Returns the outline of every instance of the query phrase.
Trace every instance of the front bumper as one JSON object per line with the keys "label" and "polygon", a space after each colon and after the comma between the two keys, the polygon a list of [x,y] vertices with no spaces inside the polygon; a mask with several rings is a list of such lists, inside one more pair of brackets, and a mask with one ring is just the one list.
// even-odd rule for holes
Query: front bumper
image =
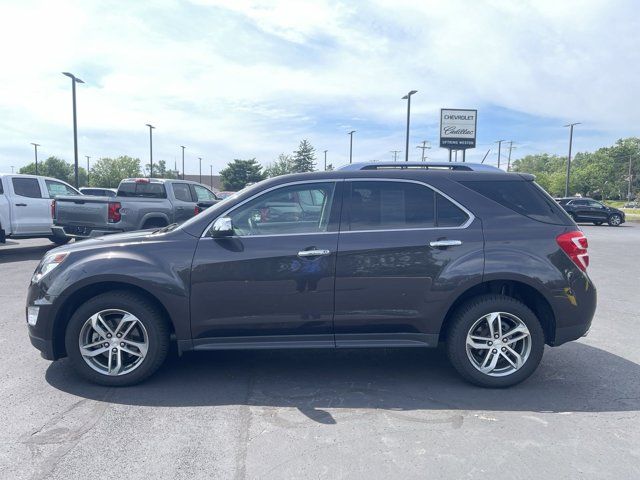
{"label": "front bumper", "polygon": [[[43,358],[50,360],[54,360],[63,356],[63,352],[64,348],[58,348],[54,343],[53,329],[57,310],[56,297],[46,295],[43,291],[40,285],[31,283],[28,289],[24,320],[27,325],[29,337],[32,345],[40,351]],[[38,306],[38,312],[37,320],[33,326],[27,322],[27,308],[30,306]]]}

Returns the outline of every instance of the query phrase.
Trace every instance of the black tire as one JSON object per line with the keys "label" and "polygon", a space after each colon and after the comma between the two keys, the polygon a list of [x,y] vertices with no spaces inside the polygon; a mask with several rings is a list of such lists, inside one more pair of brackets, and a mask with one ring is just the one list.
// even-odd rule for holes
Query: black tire
{"label": "black tire", "polygon": [[577,221],[576,215],[572,212],[568,212],[568,214],[575,223],[577,223],[578,219]]}
{"label": "black tire", "polygon": [[618,214],[613,214],[609,216],[608,221],[609,226],[613,226],[618,227],[622,222],[622,217]]}
{"label": "black tire", "polygon": [[[74,312],[67,326],[65,334],[65,343],[67,354],[75,370],[81,375],[92,382],[108,386],[129,386],[139,383],[149,377],[163,364],[168,352],[170,340],[169,327],[167,321],[158,307],[144,297],[124,291],[112,291],[94,297],[83,304]],[[128,373],[116,376],[110,376],[96,371],[86,363],[80,352],[79,341],[81,330],[86,320],[96,313],[107,309],[120,309],[135,315],[144,326],[148,336],[148,349],[146,355],[137,368]]]}
{"label": "black tire", "polygon": [[[508,387],[519,383],[526,379],[534,372],[541,361],[544,349],[544,334],[540,322],[532,311],[525,305],[516,299],[501,295],[483,295],[474,298],[462,305],[453,315],[447,337],[447,351],[450,362],[462,377],[470,382],[483,387],[498,388]],[[513,373],[503,376],[491,376],[481,372],[473,365],[467,354],[466,346],[467,334],[477,320],[492,312],[505,312],[516,316],[525,324],[529,331],[531,340],[531,349],[528,357],[522,366]]]}
{"label": "black tire", "polygon": [[162,219],[156,218],[154,219],[150,219],[145,222],[142,228],[142,230],[150,229],[155,228],[161,228],[167,226],[167,222]]}
{"label": "black tire", "polygon": [[63,237],[65,238],[59,237],[50,237],[51,243],[52,241],[55,245],[60,246],[64,245],[70,242],[72,238],[68,237]]}
{"label": "black tire", "polygon": [[0,225],[0,243],[6,243],[6,236],[5,231]]}
{"label": "black tire", "polygon": [[593,225],[600,226],[604,223],[601,221],[592,222],[595,224]]}

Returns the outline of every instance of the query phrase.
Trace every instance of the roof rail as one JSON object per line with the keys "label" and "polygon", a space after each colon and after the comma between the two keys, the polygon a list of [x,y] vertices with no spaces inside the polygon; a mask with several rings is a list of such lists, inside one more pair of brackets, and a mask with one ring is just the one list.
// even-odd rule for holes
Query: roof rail
{"label": "roof rail", "polygon": [[415,169],[438,170],[494,172],[503,172],[505,171],[494,166],[476,163],[458,162],[438,162],[428,161],[426,162],[364,162],[348,164],[339,168],[338,170],[347,170],[351,171],[364,170],[402,169]]}

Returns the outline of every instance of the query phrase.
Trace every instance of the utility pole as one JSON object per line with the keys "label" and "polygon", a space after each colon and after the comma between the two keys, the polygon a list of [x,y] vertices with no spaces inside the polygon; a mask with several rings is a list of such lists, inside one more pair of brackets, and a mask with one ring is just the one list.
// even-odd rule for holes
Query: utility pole
{"label": "utility pole", "polygon": [[423,145],[419,145],[415,148],[419,148],[422,149],[421,160],[423,162],[425,162],[426,159],[425,152],[426,149],[430,149],[431,148],[430,144],[429,146],[425,145],[430,142],[427,141],[425,140],[421,142],[422,144]]}
{"label": "utility pole", "polygon": [[37,150],[39,145],[40,147],[40,144],[34,143],[30,143],[34,146],[35,154],[35,175],[38,175],[38,157]]}
{"label": "utility pole", "polygon": [[498,162],[497,167],[500,168],[501,158],[501,143],[505,141],[506,140],[500,140],[495,142],[496,143],[498,143]]}
{"label": "utility pole", "polygon": [[513,145],[513,141],[509,141],[509,148],[508,161],[507,172],[509,172],[510,168],[510,164],[511,156]]}
{"label": "utility pole", "polygon": [[72,80],[72,97],[73,119],[74,145],[74,167],[75,187],[78,188],[79,187],[78,180],[78,155],[77,132],[77,124],[76,101],[76,83],[83,83],[85,82],[76,77],[72,74],[68,72],[63,72],[63,76],[64,75],[68,77]]}
{"label": "utility pole", "polygon": [[352,163],[352,159],[353,135],[356,131],[354,130],[348,133],[350,137],[350,146],[349,157],[349,161],[350,165]]}
{"label": "utility pole", "polygon": [[324,150],[324,171],[328,170],[327,169],[327,154],[328,150]]}
{"label": "utility pole", "polygon": [[199,161],[199,183],[202,183],[202,157],[198,157]]}
{"label": "utility pole", "polygon": [[631,169],[632,163],[632,156],[630,153],[629,157],[628,178],[628,194],[627,198],[630,202],[632,198],[632,192],[631,188],[632,182],[632,173]]}
{"label": "utility pole", "polygon": [[182,178],[184,181],[185,177],[185,161],[184,157],[185,153],[185,146],[181,146],[182,152]]}
{"label": "utility pole", "polygon": [[570,172],[571,160],[572,146],[573,130],[575,125],[580,125],[580,121],[575,123],[573,123],[563,126],[568,128],[569,126],[570,130],[569,149],[566,173],[565,188],[565,197],[569,196]]}
{"label": "utility pole", "polygon": [[407,100],[407,110],[406,133],[405,156],[405,162],[408,162],[409,137],[410,125],[410,116],[411,96],[417,92],[417,90],[411,90],[404,96],[401,98]]}
{"label": "utility pole", "polygon": [[398,161],[397,160],[397,155],[402,152],[399,150],[394,150],[390,152],[393,153],[394,157],[394,162]]}
{"label": "utility pole", "polygon": [[150,124],[146,124],[149,128],[149,138],[150,158],[150,173],[149,178],[153,178],[153,158],[152,137],[152,131],[155,127],[154,126]]}
{"label": "utility pole", "polygon": [[89,186],[89,178],[90,160],[90,156],[87,155],[86,157],[87,163],[87,186]]}

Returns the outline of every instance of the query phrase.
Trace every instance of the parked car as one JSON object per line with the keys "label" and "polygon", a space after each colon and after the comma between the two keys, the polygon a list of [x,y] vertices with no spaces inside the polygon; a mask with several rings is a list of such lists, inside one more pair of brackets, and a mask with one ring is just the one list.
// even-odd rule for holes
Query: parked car
{"label": "parked car", "polygon": [[115,197],[117,194],[117,189],[109,188],[85,187],[80,188],[80,192],[84,195],[96,196]]}
{"label": "parked car", "polygon": [[58,244],[65,244],[69,239],[52,237],[52,222],[50,208],[52,199],[60,195],[78,197],[80,192],[65,182],[54,178],[22,174],[0,174],[0,243],[5,243],[6,238],[22,239],[29,238],[48,238]]}
{"label": "parked car", "polygon": [[640,202],[636,201],[632,201],[626,203],[623,208],[628,208],[635,209],[640,208]]}
{"label": "parked car", "polygon": [[626,222],[625,214],[623,211],[606,205],[591,198],[579,197],[565,197],[555,199],[572,218],[576,222],[589,222],[599,226],[606,222],[611,226],[618,226]]}
{"label": "parked car", "polygon": [[53,203],[51,209],[54,225],[52,229],[55,238],[65,239],[72,238],[84,238],[144,229],[161,228],[173,223],[181,223],[219,201],[213,192],[199,183],[183,180],[137,178],[124,180],[120,183],[115,197],[58,197]]}
{"label": "parked car", "polygon": [[[588,333],[596,306],[596,290],[586,271],[589,261],[586,237],[561,207],[526,174],[407,169],[403,170],[347,170],[281,176],[260,182],[177,226],[92,239],[51,250],[39,264],[29,285],[26,310],[30,342],[52,361],[68,355],[71,364],[87,379],[105,385],[132,385],[146,378],[162,365],[174,337],[179,353],[195,350],[273,348],[434,347],[444,341],[452,365],[467,380],[486,387],[507,387],[528,378],[540,363],[545,345],[558,346]],[[303,198],[319,199],[319,209],[309,209]],[[284,205],[305,215],[280,215]]]}

